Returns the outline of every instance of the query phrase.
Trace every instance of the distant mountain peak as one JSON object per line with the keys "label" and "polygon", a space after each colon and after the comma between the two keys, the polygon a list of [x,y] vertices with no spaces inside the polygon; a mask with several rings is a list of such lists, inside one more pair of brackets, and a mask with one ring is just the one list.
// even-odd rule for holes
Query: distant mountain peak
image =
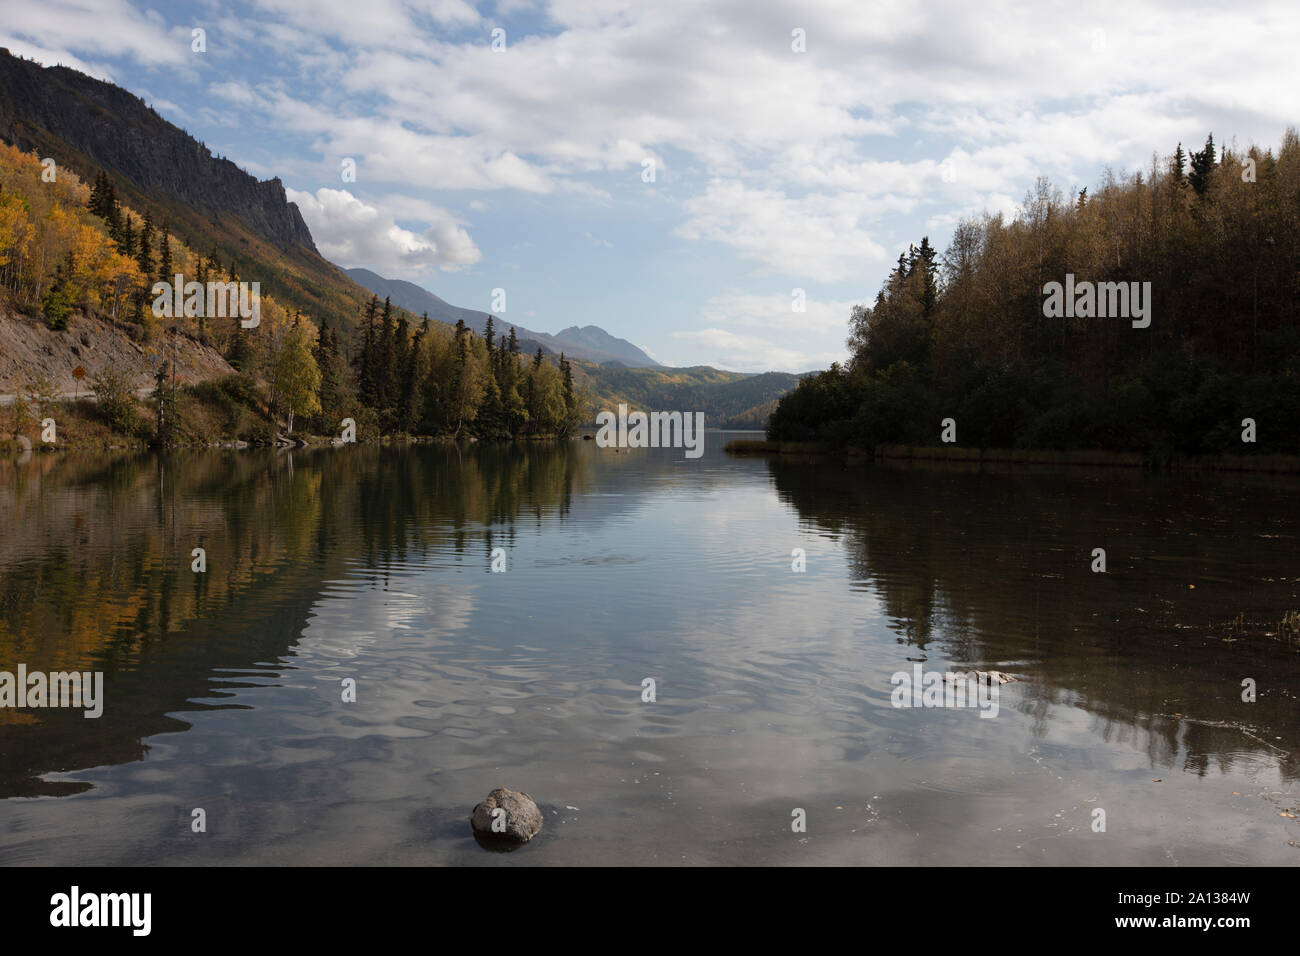
{"label": "distant mountain peak", "polygon": [[[562,352],[571,358],[605,364],[613,362],[629,368],[657,368],[662,366],[634,344],[610,334],[598,326],[573,326],[554,335],[535,331],[498,316],[493,316],[494,323],[503,331],[513,327],[524,351],[533,352],[540,345],[545,352],[557,355]],[[376,295],[391,298],[393,303],[417,316],[427,312],[431,318],[450,324],[462,319],[475,333],[482,334],[490,313],[453,306],[421,286],[405,280],[385,278],[366,268],[354,268],[344,270],[353,280]]]}

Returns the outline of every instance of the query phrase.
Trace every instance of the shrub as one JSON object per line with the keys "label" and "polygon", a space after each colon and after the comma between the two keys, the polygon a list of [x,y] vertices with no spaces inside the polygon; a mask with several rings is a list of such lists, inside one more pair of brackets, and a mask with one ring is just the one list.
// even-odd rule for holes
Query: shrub
{"label": "shrub", "polygon": [[103,419],[115,433],[126,435],[134,434],[140,423],[138,407],[130,381],[124,374],[109,367],[93,381],[93,388]]}

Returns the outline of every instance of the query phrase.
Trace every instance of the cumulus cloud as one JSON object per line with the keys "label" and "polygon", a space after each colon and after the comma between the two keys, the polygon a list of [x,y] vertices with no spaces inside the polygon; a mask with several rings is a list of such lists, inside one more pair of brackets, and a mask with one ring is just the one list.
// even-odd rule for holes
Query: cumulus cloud
{"label": "cumulus cloud", "polygon": [[97,57],[126,56],[142,64],[173,66],[186,63],[190,52],[190,31],[168,30],[161,16],[152,10],[140,11],[126,0],[5,0],[3,13],[4,43],[16,53],[23,49],[59,57],[65,65],[75,66],[79,61],[67,51],[94,51]]}
{"label": "cumulus cloud", "polygon": [[[397,274],[461,267],[481,257],[462,222],[423,196],[471,211],[490,205],[494,228],[504,210],[556,209],[560,200],[619,207],[651,242],[664,235],[716,258],[729,287],[742,275],[787,278],[791,284],[842,283],[834,295],[871,294],[896,254],[926,231],[940,248],[959,216],[1011,209],[1040,174],[1066,189],[1096,184],[1107,165],[1122,173],[1148,165],[1152,150],[1197,146],[1212,129],[1217,140],[1270,143],[1300,114],[1300,23],[1291,0],[1231,4],[1186,0],[1176,17],[1162,4],[1099,0],[1081,17],[1076,0],[883,2],[848,0],[754,5],[743,0],[503,0],[481,13],[467,0],[266,0],[210,20],[208,55],[190,55],[187,20],[171,26],[139,0],[6,0],[0,42],[75,64],[102,60],[209,80],[207,103],[166,92],[210,128],[274,130],[274,146],[239,161],[316,190],[294,194],[327,256]],[[742,287],[730,300],[707,288],[679,312],[707,327],[679,339],[734,365],[763,356],[786,367],[825,364],[838,345],[803,342],[809,353],[775,351],[762,334],[790,334],[761,294]],[[591,242],[634,248],[628,231],[583,237],[581,220],[556,225],[577,256],[605,254]],[[354,158],[368,199],[320,188],[344,156]],[[803,321],[826,329],[842,303],[811,303]],[[641,161],[659,160],[658,183],[640,181]],[[489,32],[507,26],[507,48],[495,53]],[[791,50],[791,28],[806,31],[806,53]],[[501,201],[443,193],[505,191]]]}
{"label": "cumulus cloud", "polygon": [[755,189],[738,182],[714,182],[701,194],[684,202],[688,220],[678,228],[677,234],[687,239],[707,239],[729,244],[743,256],[783,275],[833,282],[860,271],[865,262],[885,260],[886,252],[860,224],[867,211],[854,198],[827,194],[811,194],[795,199],[775,189]]}
{"label": "cumulus cloud", "polygon": [[425,202],[419,209],[423,219],[431,223],[423,232],[417,233],[398,225],[391,212],[364,202],[346,190],[319,188],[315,194],[287,188],[288,198],[297,204],[322,254],[343,267],[367,267],[387,277],[417,278],[434,269],[453,270],[478,262],[482,255],[459,220],[446,211]]}

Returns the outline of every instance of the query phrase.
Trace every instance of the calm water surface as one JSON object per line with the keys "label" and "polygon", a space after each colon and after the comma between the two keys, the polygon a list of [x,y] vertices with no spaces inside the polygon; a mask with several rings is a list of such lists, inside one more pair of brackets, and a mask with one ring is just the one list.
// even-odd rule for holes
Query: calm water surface
{"label": "calm water surface", "polygon": [[[1300,608],[1294,481],[1099,471],[985,473],[727,458],[711,432],[703,459],[685,461],[680,450],[611,451],[588,442],[460,449],[428,446],[125,456],[36,455],[28,464],[0,463],[0,670],[103,670],[107,691],[102,719],[69,710],[0,711],[0,864],[1300,864],[1300,646],[1274,633],[1284,612]],[[926,668],[1000,670],[1019,679],[1000,688],[999,712],[891,707],[892,673]],[[532,793],[546,816],[542,835],[514,854],[487,853],[468,830],[469,809],[499,784]],[[1090,572],[1093,548],[1107,549],[1108,573]],[[190,571],[194,547],[207,549],[207,573]],[[206,811],[207,833],[191,833],[192,809]],[[793,809],[807,811],[807,833],[791,832]],[[491,573],[493,548],[505,550],[506,573]],[[1244,678],[1257,682],[1257,702],[1241,701]],[[645,677],[656,680],[657,701],[641,702]],[[806,573],[791,571],[794,548],[806,551]],[[345,678],[356,680],[356,703],[341,700]],[[1095,808],[1106,811],[1106,832],[1092,832]]]}

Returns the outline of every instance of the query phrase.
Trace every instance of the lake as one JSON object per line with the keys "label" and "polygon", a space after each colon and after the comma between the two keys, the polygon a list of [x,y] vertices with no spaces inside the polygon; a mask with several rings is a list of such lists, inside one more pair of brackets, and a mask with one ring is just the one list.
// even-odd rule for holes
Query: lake
{"label": "lake", "polygon": [[[681,449],[611,450],[591,442],[389,446],[105,456],[62,453],[0,462],[0,670],[103,672],[103,716],[90,720],[78,708],[0,709],[0,864],[449,864],[1216,865],[1300,863],[1300,645],[1277,626],[1300,602],[1294,479],[1113,470],[987,470],[734,458],[721,451],[729,435],[707,432],[704,457],[686,460]],[[529,792],[544,811],[542,834],[513,853],[491,853],[473,839],[469,811],[497,785]],[[995,716],[973,707],[894,707],[895,676],[922,671],[1000,671]]]}

